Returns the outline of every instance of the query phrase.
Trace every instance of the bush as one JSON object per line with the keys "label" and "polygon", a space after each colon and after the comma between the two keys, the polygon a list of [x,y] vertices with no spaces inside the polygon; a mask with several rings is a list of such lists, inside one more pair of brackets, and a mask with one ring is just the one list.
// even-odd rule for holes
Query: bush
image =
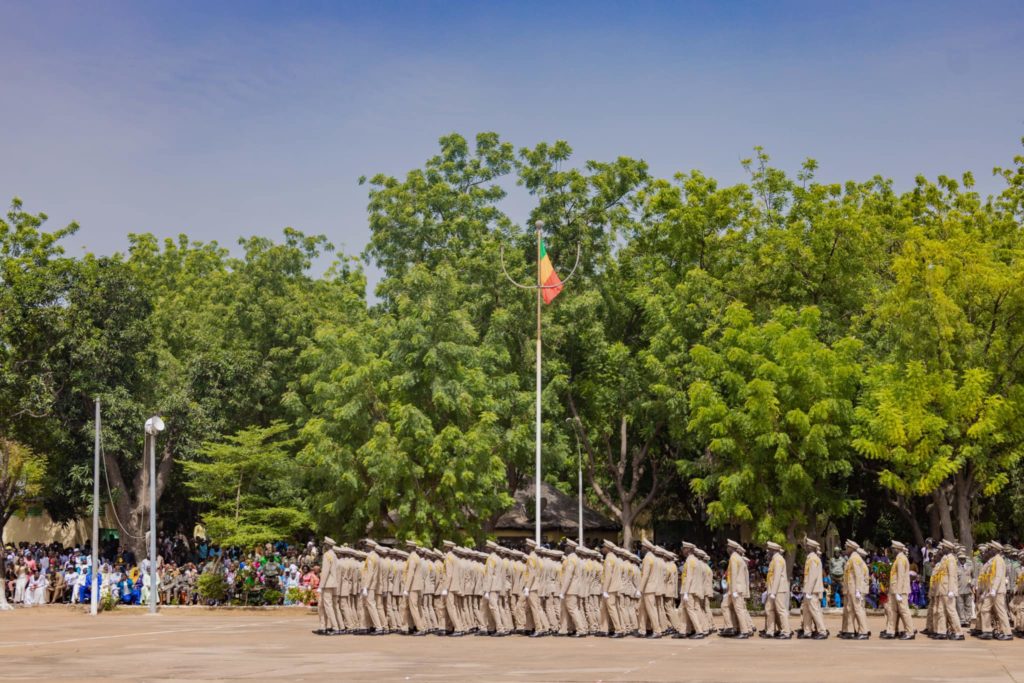
{"label": "bush", "polygon": [[287,589],[287,598],[290,603],[307,605],[312,603],[315,595],[313,590],[305,588],[295,587]]}
{"label": "bush", "polygon": [[198,578],[197,585],[199,596],[204,600],[210,600],[219,602],[224,600],[227,596],[228,586],[224,576],[219,573],[214,572],[201,574]]}
{"label": "bush", "polygon": [[117,608],[119,604],[118,598],[112,594],[108,593],[102,595],[98,605],[98,611],[102,612],[105,611],[111,611]]}
{"label": "bush", "polygon": [[275,589],[265,589],[262,594],[263,604],[268,605],[279,605],[282,600],[282,596],[281,592]]}

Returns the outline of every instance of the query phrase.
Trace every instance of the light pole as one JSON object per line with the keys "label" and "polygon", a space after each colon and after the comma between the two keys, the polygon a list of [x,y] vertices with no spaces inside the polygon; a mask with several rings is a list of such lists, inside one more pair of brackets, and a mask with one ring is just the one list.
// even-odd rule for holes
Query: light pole
{"label": "light pole", "polygon": [[92,540],[92,576],[90,590],[90,611],[93,616],[98,614],[99,591],[98,580],[98,561],[99,509],[99,491],[100,457],[101,409],[100,398],[95,398],[95,424],[93,509]]}
{"label": "light pole", "polygon": [[157,557],[156,550],[157,546],[156,523],[156,438],[158,433],[164,431],[165,425],[162,419],[158,416],[153,416],[145,422],[145,441],[149,448],[150,490],[150,540],[149,544],[150,578],[149,614],[157,614]]}
{"label": "light pole", "polygon": [[567,421],[572,423],[577,446],[578,478],[578,529],[579,537],[578,541],[580,546],[584,546],[583,511],[583,488],[582,465],[582,458],[580,440],[579,426],[575,418],[568,418]]}

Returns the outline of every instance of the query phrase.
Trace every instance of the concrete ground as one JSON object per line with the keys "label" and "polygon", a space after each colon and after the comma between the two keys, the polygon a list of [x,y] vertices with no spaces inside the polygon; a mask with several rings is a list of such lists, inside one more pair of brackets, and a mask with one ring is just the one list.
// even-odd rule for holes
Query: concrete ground
{"label": "concrete ground", "polygon": [[[687,681],[786,682],[967,681],[1024,683],[1024,639],[1007,642],[968,640],[961,642],[932,641],[920,636],[913,642],[881,641],[876,636],[884,621],[871,617],[873,636],[869,641],[735,640],[714,637],[699,641],[680,640],[527,638],[364,636],[321,637],[310,634],[317,625],[315,615],[305,609],[287,608],[259,611],[170,608],[153,617],[138,609],[123,609],[94,618],[77,608],[50,606],[0,613],[0,679],[53,680],[202,680],[243,679],[374,681]],[[837,630],[838,618],[829,616],[829,628]]]}

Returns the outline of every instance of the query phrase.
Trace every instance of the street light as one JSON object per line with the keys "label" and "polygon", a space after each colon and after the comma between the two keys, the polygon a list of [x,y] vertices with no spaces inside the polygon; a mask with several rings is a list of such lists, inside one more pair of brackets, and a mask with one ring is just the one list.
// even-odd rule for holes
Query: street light
{"label": "street light", "polygon": [[149,610],[150,614],[157,614],[157,574],[156,569],[157,565],[156,542],[156,436],[165,430],[165,424],[159,416],[154,416],[145,421],[145,441],[149,449],[150,489],[150,539],[149,548],[150,570],[150,583]]}

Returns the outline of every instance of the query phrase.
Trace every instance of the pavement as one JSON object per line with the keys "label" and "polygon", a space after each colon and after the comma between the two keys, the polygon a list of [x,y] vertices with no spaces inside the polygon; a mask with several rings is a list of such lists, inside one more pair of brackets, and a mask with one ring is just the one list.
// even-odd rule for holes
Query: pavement
{"label": "pavement", "polygon": [[[919,637],[909,642],[879,640],[876,635],[885,622],[871,617],[872,637],[869,641],[809,640],[769,641],[755,638],[743,641],[714,637],[698,641],[671,639],[544,638],[504,637],[313,636],[311,630],[317,628],[316,615],[301,607],[253,611],[171,607],[154,616],[141,609],[123,608],[93,618],[76,606],[50,606],[0,612],[0,680],[75,680],[196,681],[240,679],[375,681],[670,681],[819,683],[896,681],[937,683],[955,681],[1024,683],[1024,640],[944,642]],[[826,617],[832,633],[838,631],[838,618]]]}

